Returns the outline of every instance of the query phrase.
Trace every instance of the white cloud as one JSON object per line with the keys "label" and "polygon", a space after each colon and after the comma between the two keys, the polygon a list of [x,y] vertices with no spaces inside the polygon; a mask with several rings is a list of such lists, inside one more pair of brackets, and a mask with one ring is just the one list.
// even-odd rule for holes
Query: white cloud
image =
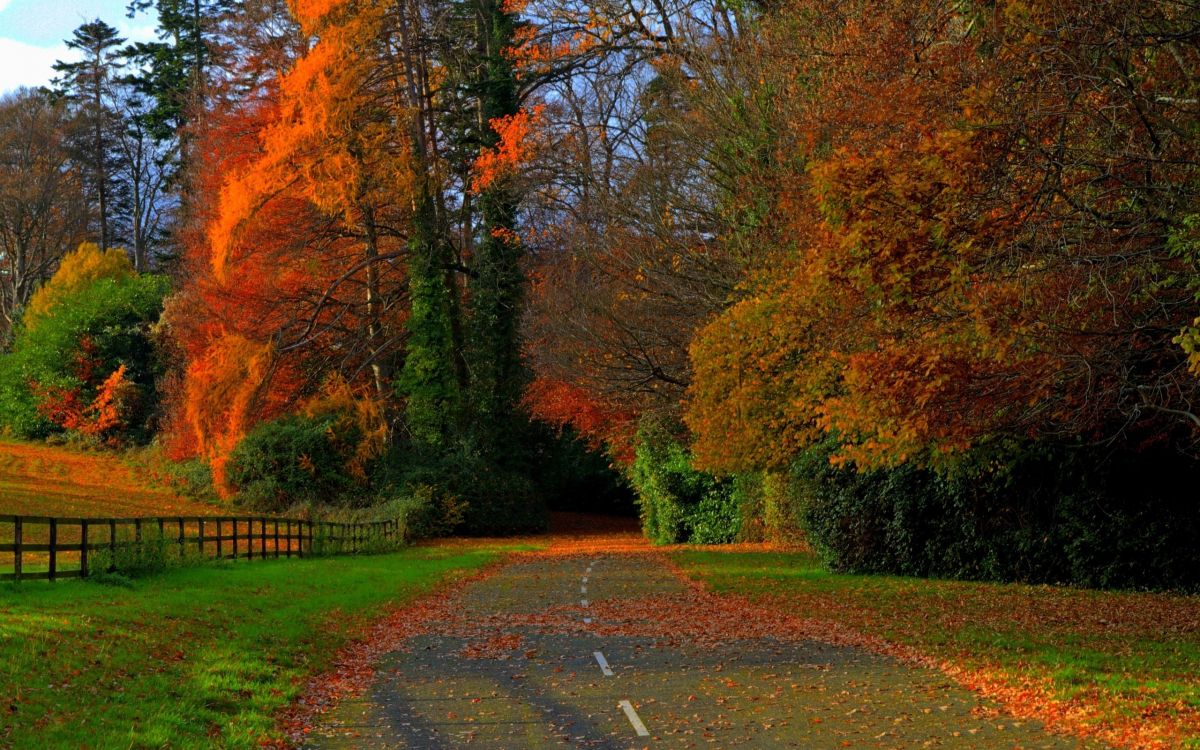
{"label": "white cloud", "polygon": [[[22,86],[34,87],[47,84],[55,74],[52,67],[56,60],[69,58],[70,54],[65,45],[60,43],[50,47],[40,47],[0,36],[0,93],[6,93]],[[7,1],[0,0],[0,10]]]}

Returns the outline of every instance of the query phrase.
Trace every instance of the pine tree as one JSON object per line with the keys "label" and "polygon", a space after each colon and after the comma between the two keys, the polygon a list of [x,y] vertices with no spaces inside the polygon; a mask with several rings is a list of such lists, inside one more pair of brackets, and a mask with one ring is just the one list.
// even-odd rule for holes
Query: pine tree
{"label": "pine tree", "polygon": [[59,75],[55,82],[58,92],[76,105],[86,126],[87,136],[82,145],[83,159],[90,167],[92,191],[98,206],[99,234],[98,243],[102,250],[107,248],[110,238],[111,152],[112,136],[116,118],[111,106],[112,90],[123,62],[120,48],[125,42],[115,28],[98,19],[79,26],[65,43],[68,48],[82,53],[84,58],[77,62],[56,62],[53,67]]}

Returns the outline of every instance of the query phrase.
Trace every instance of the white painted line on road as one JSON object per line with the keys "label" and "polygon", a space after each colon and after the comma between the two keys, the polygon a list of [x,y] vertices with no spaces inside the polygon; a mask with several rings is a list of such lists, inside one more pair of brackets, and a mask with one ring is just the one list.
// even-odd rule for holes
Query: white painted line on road
{"label": "white painted line on road", "polygon": [[589,605],[589,601],[586,599],[581,599],[581,603],[582,607],[587,608]]}
{"label": "white painted line on road", "polygon": [[584,624],[591,624],[592,620],[592,618],[588,617],[584,617],[583,620]]}
{"label": "white painted line on road", "polygon": [[581,593],[586,594],[587,594],[587,586],[582,584],[581,589]]}
{"label": "white painted line on road", "polygon": [[594,656],[600,667],[604,676],[609,676],[610,678],[614,674],[602,652],[598,651],[594,652]]}
{"label": "white painted line on road", "polygon": [[589,577],[585,575],[584,577],[583,575],[582,582],[583,584],[587,584],[589,580]]}
{"label": "white painted line on road", "polygon": [[629,700],[621,700],[619,704],[636,732],[637,736],[642,737],[649,736],[649,732],[634,709]]}

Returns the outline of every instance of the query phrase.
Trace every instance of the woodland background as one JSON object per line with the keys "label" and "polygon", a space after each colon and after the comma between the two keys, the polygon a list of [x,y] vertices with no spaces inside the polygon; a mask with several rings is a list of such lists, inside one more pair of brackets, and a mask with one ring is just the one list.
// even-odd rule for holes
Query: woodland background
{"label": "woodland background", "polygon": [[129,45],[100,19],[82,25],[68,43],[81,54],[48,90],[21,90],[0,103],[0,429],[15,437],[148,451],[160,469],[199,494],[268,512],[324,513],[337,508],[402,515],[415,535],[515,532],[544,526],[548,507],[638,508],[646,534],[659,543],[805,538],[835,570],[1131,587],[1200,586],[1200,441],[1200,127],[1200,5],[1189,0],[927,0],[647,1],[576,3],[569,0],[134,0],[129,9],[157,14],[159,41]]}

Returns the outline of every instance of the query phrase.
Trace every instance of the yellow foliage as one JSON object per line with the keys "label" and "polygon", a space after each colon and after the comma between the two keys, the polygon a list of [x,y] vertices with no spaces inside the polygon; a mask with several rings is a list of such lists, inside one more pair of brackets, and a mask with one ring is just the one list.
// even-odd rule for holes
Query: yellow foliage
{"label": "yellow foliage", "polygon": [[52,314],[54,307],[64,299],[100,279],[123,279],[133,277],[136,273],[125,250],[120,248],[113,248],[102,252],[96,243],[83,243],[76,250],[65,255],[53,277],[39,288],[30,299],[24,318],[26,327],[32,329]]}

